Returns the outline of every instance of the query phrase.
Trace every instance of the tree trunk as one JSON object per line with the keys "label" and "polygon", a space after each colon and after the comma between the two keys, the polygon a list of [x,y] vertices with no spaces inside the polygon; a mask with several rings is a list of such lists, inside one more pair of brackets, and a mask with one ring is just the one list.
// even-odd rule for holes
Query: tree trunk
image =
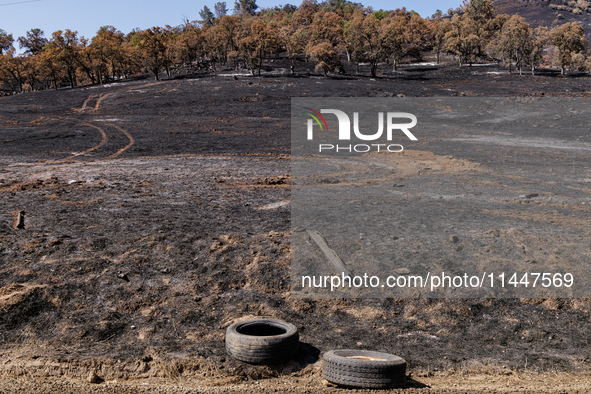
{"label": "tree trunk", "polygon": [[561,69],[561,75],[564,76],[565,70],[564,66],[562,66]]}
{"label": "tree trunk", "polygon": [[534,65],[532,65],[531,70],[532,76],[536,75],[535,74],[535,69]]}
{"label": "tree trunk", "polygon": [[519,75],[522,76],[523,75],[522,72],[522,68],[523,67],[519,66]]}
{"label": "tree trunk", "polygon": [[69,69],[68,71],[68,77],[70,81],[70,87],[72,88],[76,87],[75,86],[74,78],[71,71]]}
{"label": "tree trunk", "polygon": [[85,68],[85,72],[86,72],[88,77],[93,85],[96,83],[94,76],[92,72],[89,68]]}

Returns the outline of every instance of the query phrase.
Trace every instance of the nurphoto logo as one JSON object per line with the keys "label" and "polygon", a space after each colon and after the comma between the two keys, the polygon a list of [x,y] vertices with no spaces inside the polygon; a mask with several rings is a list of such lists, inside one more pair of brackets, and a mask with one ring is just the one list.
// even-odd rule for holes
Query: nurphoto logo
{"label": "nurphoto logo", "polygon": [[[383,137],[385,127],[387,141],[393,141],[393,136],[395,131],[401,131],[409,139],[413,141],[418,140],[409,129],[413,128],[417,124],[417,120],[416,116],[410,113],[402,112],[387,112],[384,120],[384,112],[378,112],[377,116],[378,120],[378,124],[377,131],[369,134],[362,133],[359,126],[359,112],[353,112],[353,133],[355,138],[361,141],[376,141]],[[322,114],[330,114],[336,116],[338,123],[338,141],[352,141],[351,128],[351,119],[344,111],[336,109],[320,109],[319,112],[311,108],[305,107],[305,114],[311,117],[307,120],[307,140],[314,140],[314,128],[316,125],[320,132],[329,132],[328,124],[325,118]],[[321,143],[319,146],[319,152],[333,151],[334,152],[350,152],[365,153],[373,150],[377,151],[400,152],[404,149],[402,145],[398,144],[375,143],[371,144],[355,144]],[[400,122],[400,120],[406,120],[406,122]]]}

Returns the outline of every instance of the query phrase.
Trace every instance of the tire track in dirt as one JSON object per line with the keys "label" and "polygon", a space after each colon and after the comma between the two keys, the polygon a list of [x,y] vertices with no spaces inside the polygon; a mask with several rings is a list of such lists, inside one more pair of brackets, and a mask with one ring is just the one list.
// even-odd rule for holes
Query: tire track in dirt
{"label": "tire track in dirt", "polygon": [[[164,84],[168,82],[160,81],[138,86],[136,85],[116,90],[111,92],[98,94],[94,93],[87,97],[80,108],[74,108],[73,110],[78,113],[89,111],[95,112],[99,110],[103,101],[109,97],[117,93]],[[107,134],[103,128],[85,121],[79,125],[95,128],[101,135],[101,141],[97,144],[81,152],[75,153],[61,159],[53,160],[46,162],[49,164],[61,163],[72,160],[76,157],[85,155],[101,148],[109,141]],[[117,157],[134,145],[135,141],[132,135],[126,130],[111,123],[104,123],[108,126],[116,129],[123,133],[129,141],[123,148],[119,149],[114,153],[105,157],[98,160],[109,160]],[[168,86],[155,93],[169,92],[179,88],[182,84],[178,82],[173,86]],[[96,101],[93,107],[91,104],[94,99]]]}
{"label": "tire track in dirt", "polygon": [[120,131],[129,139],[129,143],[124,147],[120,149],[115,153],[106,157],[105,157],[100,160],[107,160],[116,158],[132,146],[134,145],[135,141],[131,134],[126,130],[122,128],[111,123],[105,123],[112,127]]}
{"label": "tire track in dirt", "polygon": [[64,162],[71,160],[75,157],[85,155],[100,148],[105,145],[108,141],[107,135],[102,128],[99,127],[87,122],[79,123],[83,126],[94,128],[98,130],[101,135],[101,141],[96,145],[90,148],[89,148],[82,152],[74,153],[69,156],[65,158],[50,161],[46,162],[52,164]]}
{"label": "tire track in dirt", "polygon": [[[81,152],[77,152],[61,159],[58,159],[46,162],[46,164],[53,164],[67,162],[79,156],[84,156],[103,147],[109,142],[109,138],[107,132],[105,131],[105,127],[101,127],[88,122],[84,122],[79,125],[93,128],[99,131],[102,140],[97,144]],[[112,123],[104,122],[106,126],[113,128],[121,132],[129,141],[125,146],[117,150],[116,152],[101,158],[93,158],[90,160],[108,160],[116,158],[136,143],[132,135],[126,130]]]}
{"label": "tire track in dirt", "polygon": [[173,87],[168,86],[164,88],[157,92],[156,93],[156,94],[165,93],[169,93],[177,89],[181,86],[181,83],[179,82]]}
{"label": "tire track in dirt", "polygon": [[44,116],[40,116],[40,117],[34,120],[26,122],[14,121],[10,120],[3,122],[5,123],[0,123],[0,126],[9,126],[28,125],[42,125],[47,124],[54,120],[55,119],[47,118],[49,120],[45,121],[46,117]]}
{"label": "tire track in dirt", "polygon": [[[94,108],[93,111],[97,111],[100,109],[100,105],[103,100],[108,97],[116,93],[121,92],[119,91],[114,91],[116,92],[105,93],[107,94],[102,94],[97,100]],[[124,89],[123,91],[125,91]]]}
{"label": "tire track in dirt", "polygon": [[87,109],[88,102],[97,96],[96,94],[92,94],[84,101],[81,108],[79,109],[75,109],[75,111],[81,112]]}
{"label": "tire track in dirt", "polygon": [[[155,82],[139,86],[137,85],[132,86],[106,93],[98,94],[91,94],[83,103],[80,109],[73,109],[77,112],[82,112],[88,110],[95,111],[99,110],[102,102],[107,98],[117,93],[133,90],[140,88],[150,87],[166,83],[165,81]],[[96,98],[96,102],[93,108],[88,106],[89,102]],[[173,90],[181,86],[178,82],[177,86],[169,90]],[[159,93],[170,88],[167,87],[162,90],[156,93]]]}
{"label": "tire track in dirt", "polygon": [[[90,111],[95,112],[99,110],[104,100],[117,93],[140,89],[159,85],[166,84],[168,85],[154,94],[166,93],[171,92],[179,88],[182,84],[181,82],[171,83],[167,81],[159,81],[142,85],[136,85],[101,94],[94,93],[90,95],[85,99],[80,108],[74,108],[73,111],[77,113],[82,113],[86,111]],[[99,150],[109,143],[109,137],[104,126],[102,127],[92,123],[93,121],[77,121],[79,126],[92,128],[96,130],[100,133],[101,139],[97,144],[81,152],[75,152],[63,158],[45,161],[45,164],[54,164],[68,162],[80,156],[84,156],[92,152]],[[109,160],[118,157],[136,143],[133,136],[126,130],[112,123],[104,122],[105,126],[115,129],[122,133],[129,141],[125,146],[117,150],[116,152],[101,158],[94,158],[91,160]],[[73,119],[66,117],[49,118],[42,116],[26,124],[44,125]],[[12,122],[6,124],[0,124],[1,126],[12,125]],[[131,101],[127,98],[126,102]],[[93,106],[93,100],[96,100]]]}

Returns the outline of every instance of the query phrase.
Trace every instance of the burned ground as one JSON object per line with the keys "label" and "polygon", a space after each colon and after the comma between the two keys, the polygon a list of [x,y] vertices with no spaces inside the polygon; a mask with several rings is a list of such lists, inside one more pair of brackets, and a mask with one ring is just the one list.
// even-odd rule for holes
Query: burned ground
{"label": "burned ground", "polygon": [[[488,96],[576,96],[591,91],[589,77],[544,75],[518,77],[496,67],[416,66],[386,78],[265,75],[261,77],[197,75],[177,80],[123,82],[109,85],[24,94],[0,99],[0,367],[5,378],[22,379],[0,384],[0,391],[21,385],[26,392],[38,391],[23,380],[37,379],[55,387],[65,380],[81,382],[94,372],[107,382],[221,386],[221,391],[260,391],[329,392],[336,389],[322,387],[320,372],[321,352],[336,348],[365,348],[394,353],[406,359],[417,391],[426,384],[451,393],[458,382],[465,391],[518,389],[525,379],[532,380],[522,391],[553,390],[552,378],[565,390],[585,390],[591,358],[589,318],[591,301],[583,299],[364,299],[299,299],[290,295],[290,97]],[[224,329],[234,321],[258,316],[284,319],[298,325],[304,344],[296,360],[276,366],[250,366],[231,359],[224,353]],[[572,206],[554,207],[560,221],[575,215],[569,223],[583,243],[589,238],[587,197],[578,195]],[[480,164],[476,150],[465,153],[450,146],[437,153]],[[405,183],[419,182],[413,168],[397,163]],[[15,214],[25,210],[25,230],[14,228]],[[457,183],[467,180],[449,170],[438,174]],[[500,239],[528,238],[505,230],[499,232]],[[478,230],[468,220],[459,231]],[[125,387],[118,392],[142,392],[140,387]],[[467,216],[476,206],[466,201]],[[520,212],[507,210],[499,214],[516,215]],[[577,192],[588,193],[579,183]]]}

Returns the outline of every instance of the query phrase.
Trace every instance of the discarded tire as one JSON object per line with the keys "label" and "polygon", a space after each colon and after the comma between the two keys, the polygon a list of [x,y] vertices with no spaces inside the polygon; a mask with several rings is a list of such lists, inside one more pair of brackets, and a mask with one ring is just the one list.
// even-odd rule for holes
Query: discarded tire
{"label": "discarded tire", "polygon": [[229,326],[226,333],[226,349],[227,353],[237,359],[248,363],[257,364],[270,364],[284,362],[297,354],[299,346],[299,334],[296,326],[292,324],[279,320],[273,319],[254,319],[235,323]]}
{"label": "discarded tire", "polygon": [[361,350],[354,350],[345,349],[330,351],[324,354],[323,359],[322,374],[324,379],[332,383],[343,386],[359,388],[391,388],[404,386],[406,382],[406,361],[398,356],[385,353]]}

